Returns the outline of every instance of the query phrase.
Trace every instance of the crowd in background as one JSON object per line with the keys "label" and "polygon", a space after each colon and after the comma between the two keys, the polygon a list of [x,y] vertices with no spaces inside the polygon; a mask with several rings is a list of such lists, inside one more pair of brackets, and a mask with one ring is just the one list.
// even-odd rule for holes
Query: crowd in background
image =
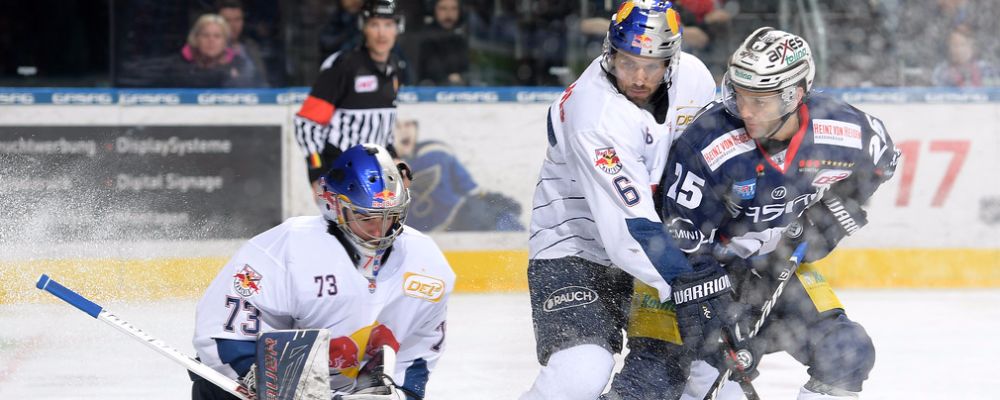
{"label": "crowd in background", "polygon": [[[364,0],[230,0],[126,1],[41,0],[17,3],[0,16],[1,86],[222,87],[278,87],[310,85],[318,74],[320,62],[333,52],[358,45],[360,38],[357,15]],[[770,25],[801,34],[814,45],[820,87],[912,86],[998,86],[998,24],[1000,4],[993,0],[927,0],[916,2],[889,0],[834,2],[811,0],[676,0],[684,26],[684,49],[700,57],[718,79],[738,41],[759,26]],[[409,0],[400,2],[406,24],[395,51],[406,63],[403,84],[425,86],[565,86],[601,51],[609,18],[620,0]]]}

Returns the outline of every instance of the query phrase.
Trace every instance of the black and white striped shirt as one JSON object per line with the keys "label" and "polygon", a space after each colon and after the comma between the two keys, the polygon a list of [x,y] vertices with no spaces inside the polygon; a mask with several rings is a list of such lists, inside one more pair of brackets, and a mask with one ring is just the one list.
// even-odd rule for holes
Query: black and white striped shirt
{"label": "black and white striped shirt", "polygon": [[343,150],[360,143],[375,143],[391,149],[393,141],[393,131],[396,118],[396,101],[399,85],[400,62],[392,55],[384,69],[378,67],[363,47],[336,53],[328,58],[321,73],[295,118],[295,138],[306,157],[310,181],[318,179],[330,164]]}

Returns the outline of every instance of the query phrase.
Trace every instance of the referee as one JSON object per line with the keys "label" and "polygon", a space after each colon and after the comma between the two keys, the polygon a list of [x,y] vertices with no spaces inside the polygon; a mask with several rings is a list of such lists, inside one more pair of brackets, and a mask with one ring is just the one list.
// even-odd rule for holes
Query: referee
{"label": "referee", "polygon": [[367,0],[359,18],[364,41],[357,48],[336,52],[323,62],[320,74],[295,118],[295,137],[306,158],[309,179],[314,191],[318,192],[318,181],[328,167],[345,149],[360,143],[373,143],[386,147],[395,157],[395,151],[392,147],[401,64],[399,58],[391,52],[403,27],[403,20],[397,13],[396,0]]}

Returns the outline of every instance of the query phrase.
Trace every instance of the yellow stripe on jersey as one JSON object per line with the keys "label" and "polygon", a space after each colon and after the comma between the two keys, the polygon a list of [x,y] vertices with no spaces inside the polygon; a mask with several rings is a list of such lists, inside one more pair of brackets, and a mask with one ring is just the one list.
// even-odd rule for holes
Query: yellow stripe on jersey
{"label": "yellow stripe on jersey", "polygon": [[682,342],[676,318],[675,307],[671,300],[660,304],[657,290],[635,279],[634,291],[631,304],[628,328],[628,338],[643,337],[657,339],[680,345]]}
{"label": "yellow stripe on jersey", "polygon": [[843,309],[844,307],[827,281],[812,264],[801,264],[796,272],[796,275],[819,313],[833,309],[839,308]]}

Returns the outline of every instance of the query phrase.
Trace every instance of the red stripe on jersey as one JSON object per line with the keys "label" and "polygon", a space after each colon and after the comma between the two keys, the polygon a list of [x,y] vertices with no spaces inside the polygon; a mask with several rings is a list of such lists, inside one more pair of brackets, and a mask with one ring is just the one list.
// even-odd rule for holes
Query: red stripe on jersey
{"label": "red stripe on jersey", "polygon": [[334,105],[325,100],[309,95],[304,102],[298,114],[300,116],[313,121],[319,124],[324,125],[329,124],[335,109]]}
{"label": "red stripe on jersey", "polygon": [[791,141],[787,149],[783,165],[779,166],[775,164],[770,155],[759,142],[756,143],[759,150],[765,156],[764,159],[774,168],[783,174],[787,171],[788,167],[791,166],[807,130],[810,123],[811,123],[807,105],[803,104],[798,113],[800,125],[797,132],[793,136]]}

